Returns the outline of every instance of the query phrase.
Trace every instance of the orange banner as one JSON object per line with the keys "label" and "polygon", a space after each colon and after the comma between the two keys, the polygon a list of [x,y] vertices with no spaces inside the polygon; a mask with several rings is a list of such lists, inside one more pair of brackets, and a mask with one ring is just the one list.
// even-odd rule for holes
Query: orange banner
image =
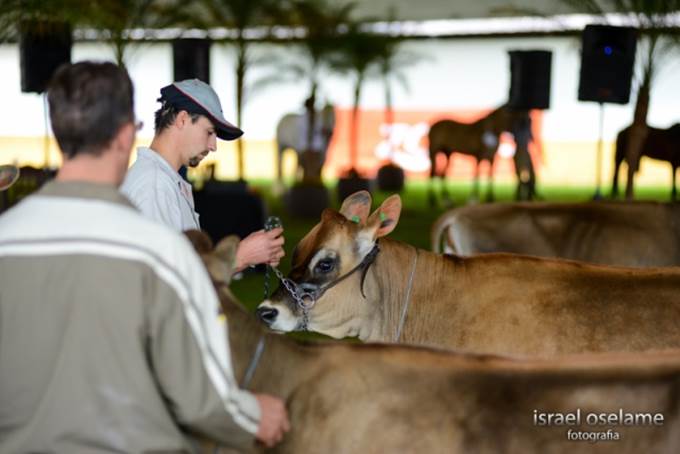
{"label": "orange banner", "polygon": [[[393,124],[389,126],[385,120],[385,113],[381,110],[360,110],[358,120],[358,146],[356,167],[364,177],[374,177],[379,167],[391,160],[403,168],[410,177],[428,177],[430,172],[430,162],[427,137],[430,125],[441,119],[451,119],[461,122],[473,122],[490,112],[490,110],[471,109],[451,111],[395,111]],[[350,167],[350,137],[351,109],[335,108],[336,122],[325,165],[326,175],[342,176]],[[495,176],[514,178],[514,166],[512,158],[515,148],[513,136],[509,132],[501,135],[495,166]],[[454,178],[469,179],[474,175],[475,160],[472,156],[454,153],[453,162],[449,164],[447,176]],[[531,111],[532,133],[535,140],[530,146],[530,150],[536,170],[541,167],[541,111]],[[443,156],[438,156],[437,165],[443,167]]]}

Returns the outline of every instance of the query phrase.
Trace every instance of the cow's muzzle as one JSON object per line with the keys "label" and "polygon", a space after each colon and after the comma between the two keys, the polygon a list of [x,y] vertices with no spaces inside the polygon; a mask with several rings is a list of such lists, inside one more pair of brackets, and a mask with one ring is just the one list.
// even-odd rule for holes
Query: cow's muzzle
{"label": "cow's muzzle", "polygon": [[258,307],[256,311],[256,316],[264,323],[268,326],[271,326],[275,321],[279,313],[278,309],[270,307]]}

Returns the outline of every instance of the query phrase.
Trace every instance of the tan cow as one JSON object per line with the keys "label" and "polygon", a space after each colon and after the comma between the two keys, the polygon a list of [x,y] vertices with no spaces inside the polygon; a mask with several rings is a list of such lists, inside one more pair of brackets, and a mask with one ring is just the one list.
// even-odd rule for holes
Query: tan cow
{"label": "tan cow", "polygon": [[271,328],[281,331],[306,329],[336,337],[357,336],[364,341],[393,341],[433,345],[485,353],[543,355],[605,351],[638,351],[656,348],[680,347],[680,268],[633,269],[590,265],[577,262],[507,254],[490,254],[471,257],[443,256],[383,237],[397,225],[402,203],[397,195],[391,196],[368,218],[371,196],[363,191],[346,198],[340,213],[326,209],[321,220],[297,245],[287,286],[297,291],[287,291],[282,287],[268,300],[259,305],[258,314]]}
{"label": "tan cow", "polygon": [[[231,271],[217,256],[232,257],[236,242],[219,244],[216,255],[205,256],[216,283],[229,326],[231,352],[237,379],[245,376],[248,369],[254,371],[248,386],[253,391],[278,395],[287,402],[292,428],[274,452],[295,454],[346,453],[378,454],[552,453],[594,452],[619,454],[647,452],[675,454],[680,448],[680,351],[650,352],[643,356],[625,355],[598,355],[567,357],[554,360],[519,360],[404,346],[337,343],[304,343],[267,331],[237,303],[225,284]],[[602,419],[613,418],[608,425],[596,425]],[[611,441],[585,441],[585,437],[607,439]],[[626,419],[637,419],[637,424],[625,425]],[[557,418],[575,420],[567,425]],[[575,423],[578,410],[581,423]]]}
{"label": "tan cow", "polygon": [[567,203],[514,203],[471,205],[450,210],[441,215],[432,227],[431,237],[433,252],[443,251],[464,255],[492,252],[507,252],[549,257],[557,257],[604,264],[639,267],[680,265],[680,209],[676,205],[651,202],[592,202],[579,204]]}

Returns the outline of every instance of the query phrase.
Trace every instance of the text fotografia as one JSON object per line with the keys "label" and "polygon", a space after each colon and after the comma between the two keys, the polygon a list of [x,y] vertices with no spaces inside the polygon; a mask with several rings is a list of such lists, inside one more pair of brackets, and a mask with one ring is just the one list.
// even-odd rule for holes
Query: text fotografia
{"label": "text fotografia", "polygon": [[567,430],[567,439],[571,441],[587,441],[593,443],[601,441],[617,441],[621,438],[620,434],[616,431],[611,429],[604,431],[578,431],[571,428]]}
{"label": "text fotografia", "polygon": [[[581,409],[577,409],[573,412],[545,412],[538,410],[533,410],[533,425],[538,426],[570,426],[566,433],[567,439],[573,441],[587,441],[592,443],[600,441],[615,441],[621,438],[620,433],[610,427],[605,430],[603,426],[647,426],[656,427],[664,425],[664,417],[663,413],[628,412],[621,409],[614,412],[594,412],[582,413]],[[600,428],[603,430],[576,430],[571,427],[582,427],[584,425],[592,429]]]}

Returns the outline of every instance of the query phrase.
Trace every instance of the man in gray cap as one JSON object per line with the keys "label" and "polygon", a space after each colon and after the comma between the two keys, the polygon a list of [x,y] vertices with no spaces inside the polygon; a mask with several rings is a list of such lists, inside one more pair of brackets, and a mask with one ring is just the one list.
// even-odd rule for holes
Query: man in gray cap
{"label": "man in gray cap", "polygon": [[[129,170],[121,190],[145,215],[180,231],[200,228],[199,216],[195,211],[191,186],[177,173],[182,166],[197,166],[208,153],[216,150],[216,138],[231,140],[239,138],[244,132],[224,119],[219,98],[209,85],[197,79],[191,79],[171,84],[161,89],[160,108],[155,114],[155,134],[150,147],[139,147],[137,160]],[[250,265],[262,263],[277,265],[284,254],[282,228],[277,228],[267,232],[261,230],[253,233],[241,241],[237,253],[236,272]]]}

